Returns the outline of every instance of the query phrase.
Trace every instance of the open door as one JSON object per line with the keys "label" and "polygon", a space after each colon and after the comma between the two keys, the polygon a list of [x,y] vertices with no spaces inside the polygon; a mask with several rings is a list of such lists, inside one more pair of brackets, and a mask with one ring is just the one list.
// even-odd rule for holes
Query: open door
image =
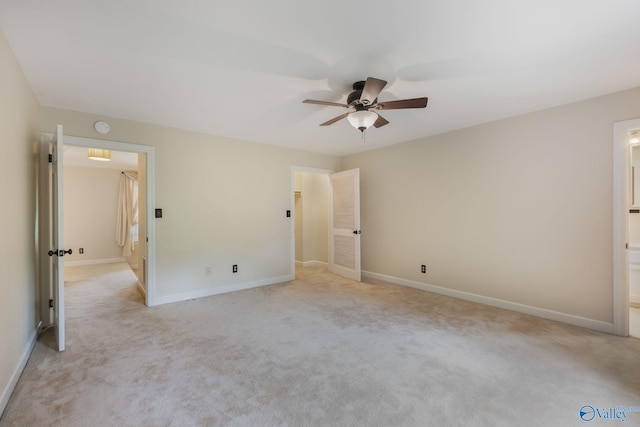
{"label": "open door", "polygon": [[49,175],[51,186],[51,198],[48,204],[51,221],[51,236],[49,240],[50,244],[48,254],[51,261],[51,278],[52,284],[51,289],[53,293],[52,297],[54,314],[53,324],[57,343],[58,351],[65,351],[65,324],[64,301],[64,265],[63,256],[71,250],[65,252],[63,242],[63,182],[62,178],[63,156],[63,130],[62,125],[58,125],[51,144],[51,167]]}
{"label": "open door", "polygon": [[330,175],[332,190],[329,232],[329,271],[360,282],[361,275],[360,238],[361,234],[360,225],[360,200],[359,169],[353,169]]}
{"label": "open door", "polygon": [[71,250],[65,252],[63,239],[64,235],[63,198],[63,129],[62,125],[57,125],[56,132],[53,138],[52,145],[53,160],[52,167],[52,190],[53,208],[52,213],[53,243],[55,246],[51,250],[57,250],[57,256],[52,256],[53,260],[53,287],[54,293],[53,297],[54,301],[53,305],[54,313],[54,325],[58,351],[64,351],[65,347],[65,324],[64,301],[64,264],[63,257],[65,253],[71,253]]}

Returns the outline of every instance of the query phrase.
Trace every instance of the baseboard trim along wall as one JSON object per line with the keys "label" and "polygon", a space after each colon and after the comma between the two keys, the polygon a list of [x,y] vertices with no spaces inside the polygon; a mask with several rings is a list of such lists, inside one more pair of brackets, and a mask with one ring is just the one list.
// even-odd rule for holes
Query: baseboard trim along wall
{"label": "baseboard trim along wall", "polygon": [[362,276],[400,285],[448,296],[495,307],[522,313],[569,324],[610,334],[614,334],[614,324],[610,323],[540,308],[471,293],[442,287],[409,280],[366,271],[362,271]]}
{"label": "baseboard trim along wall", "polygon": [[254,281],[240,283],[220,286],[188,292],[163,296],[156,296],[153,302],[154,306],[194,299],[237,291],[250,289],[285,282],[290,281],[295,279],[294,275],[284,275],[275,277],[262,279]]}
{"label": "baseboard trim along wall", "polygon": [[305,267],[313,267],[328,268],[328,263],[320,261],[312,260],[314,261],[307,261],[303,262],[299,261],[296,261],[296,266]]}
{"label": "baseboard trim along wall", "polygon": [[75,261],[66,261],[65,259],[64,266],[82,266],[89,265],[106,264],[111,263],[126,262],[126,258],[120,257],[121,258],[98,259],[87,260]]}
{"label": "baseboard trim along wall", "polygon": [[146,296],[146,290],[145,288],[139,280],[137,282],[137,287],[138,289],[145,298]]}
{"label": "baseboard trim along wall", "polygon": [[6,407],[11,396],[20,377],[29,359],[37,340],[38,332],[38,328],[33,331],[29,339],[18,364],[12,374],[9,382],[0,396],[0,417],[1,417]]}

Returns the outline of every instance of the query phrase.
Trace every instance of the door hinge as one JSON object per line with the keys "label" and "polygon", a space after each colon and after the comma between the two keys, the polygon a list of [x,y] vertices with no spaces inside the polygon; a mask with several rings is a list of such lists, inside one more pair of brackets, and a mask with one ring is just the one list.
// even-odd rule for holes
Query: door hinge
{"label": "door hinge", "polygon": [[48,154],[48,161],[49,163],[53,163],[53,156],[52,154]]}
{"label": "door hinge", "polygon": [[54,308],[54,301],[55,300],[51,299],[49,301],[49,308]]}

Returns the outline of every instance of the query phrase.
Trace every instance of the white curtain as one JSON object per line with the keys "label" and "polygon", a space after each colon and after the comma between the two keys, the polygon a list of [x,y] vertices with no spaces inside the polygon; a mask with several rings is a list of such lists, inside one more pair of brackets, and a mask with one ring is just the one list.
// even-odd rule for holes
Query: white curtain
{"label": "white curtain", "polygon": [[134,242],[132,238],[131,228],[138,223],[138,201],[135,192],[135,188],[137,184],[138,176],[138,171],[123,171],[121,174],[118,207],[116,235],[116,241],[118,245],[123,247],[123,256],[127,257],[132,254],[134,247]]}

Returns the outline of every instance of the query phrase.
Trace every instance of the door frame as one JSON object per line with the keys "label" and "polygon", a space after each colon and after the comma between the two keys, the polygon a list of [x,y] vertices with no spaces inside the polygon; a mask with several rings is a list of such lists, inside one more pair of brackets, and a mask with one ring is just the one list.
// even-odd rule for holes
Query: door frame
{"label": "door frame", "polygon": [[640,128],[640,118],[614,123],[613,136],[613,262],[613,324],[614,334],[627,337],[629,333],[629,264],[628,257],[629,225],[630,170],[630,152],[628,140],[629,132]]}
{"label": "door frame", "polygon": [[[290,235],[290,268],[292,280],[295,279],[295,206],[295,172],[320,174],[329,176],[330,174],[335,173],[335,170],[292,165],[290,168],[290,204],[291,208]],[[328,218],[331,212],[327,212]]]}
{"label": "door frame", "polygon": [[[117,151],[137,153],[146,155],[146,209],[147,225],[146,282],[145,305],[149,307],[156,305],[156,246],[155,223],[153,220],[155,216],[155,147],[151,146],[121,142],[65,135],[64,138],[64,144],[74,146],[105,149]],[[43,133],[50,141],[53,134]]]}

